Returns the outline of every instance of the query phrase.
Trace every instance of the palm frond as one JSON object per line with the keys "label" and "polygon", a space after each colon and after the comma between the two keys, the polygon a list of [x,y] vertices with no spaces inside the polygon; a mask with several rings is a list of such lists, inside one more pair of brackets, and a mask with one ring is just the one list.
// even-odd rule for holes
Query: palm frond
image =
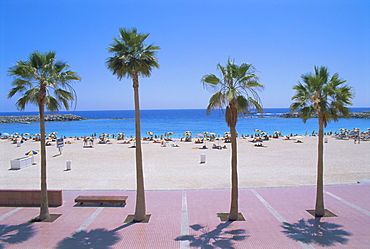
{"label": "palm frond", "polygon": [[45,105],[48,110],[52,112],[57,111],[60,109],[60,104],[57,99],[50,95],[47,95],[45,101]]}
{"label": "palm frond", "polygon": [[[63,105],[68,107],[70,105],[65,105],[65,101],[72,101],[76,93],[70,84],[76,80],[81,80],[79,76],[75,72],[68,70],[69,65],[64,62],[55,60],[55,52],[40,53],[36,51],[30,55],[28,61],[18,61],[16,65],[10,68],[8,73],[15,78],[12,83],[13,87],[8,94],[8,97],[13,97],[16,93],[23,94],[23,97],[18,100],[16,104],[19,109],[23,110],[27,104],[34,104],[38,106],[44,104],[44,100],[47,108],[51,111],[55,111],[59,109],[60,105],[59,103],[55,103],[55,101],[60,100],[63,104]],[[60,94],[63,98],[54,98],[54,94]],[[41,93],[42,92],[46,92],[45,101]],[[58,93],[57,89],[65,89]],[[70,92],[66,93],[68,89]]]}
{"label": "palm frond", "polygon": [[[207,114],[214,108],[226,109],[230,108],[238,113],[243,113],[251,107],[255,107],[262,111],[262,106],[261,101],[258,95],[257,90],[263,89],[263,85],[260,85],[258,77],[254,74],[255,70],[251,64],[243,63],[239,66],[229,59],[226,64],[226,66],[222,66],[221,64],[217,64],[217,67],[221,73],[221,78],[213,74],[208,74],[202,77],[203,86],[208,87],[210,86],[217,91],[210,99],[207,109]],[[233,124],[233,119],[227,121],[229,126]],[[229,119],[232,115],[229,117],[226,112],[226,119]]]}
{"label": "palm frond", "polygon": [[209,103],[207,107],[207,115],[209,115],[211,110],[217,108],[221,108],[223,107],[225,102],[225,98],[221,92],[217,92],[210,98]]}
{"label": "palm frond", "polygon": [[353,97],[352,92],[350,87],[343,85],[346,81],[339,78],[339,76],[336,72],[331,78],[326,67],[318,67],[314,66],[314,73],[308,73],[301,76],[302,81],[292,88],[296,91],[292,98],[294,101],[291,105],[291,111],[297,111],[298,109],[304,122],[311,117],[315,113],[319,115],[324,123],[325,127],[330,120],[338,121],[339,117],[343,116],[347,117],[349,113],[349,109],[345,106],[352,104],[351,100]]}
{"label": "palm frond", "polygon": [[161,48],[153,44],[145,45],[144,43],[150,33],[146,34],[138,33],[136,28],[126,29],[128,28],[119,28],[119,38],[113,38],[113,43],[109,45],[108,51],[113,55],[107,59],[106,63],[108,68],[120,80],[124,77],[131,77],[131,78],[135,75],[140,75],[146,77],[150,76],[153,68],[159,68],[159,64],[155,56],[156,52]]}
{"label": "palm frond", "polygon": [[227,89],[226,93],[225,91],[225,96],[226,100],[228,100],[230,102],[235,99],[237,98],[237,90],[233,88],[229,89]]}
{"label": "palm frond", "polygon": [[251,105],[250,99],[247,100],[245,97],[245,96],[240,95],[236,97],[236,99],[235,104],[237,108],[237,112],[239,113],[244,111],[250,109]]}
{"label": "palm frond", "polygon": [[209,75],[205,75],[202,79],[202,82],[210,84],[215,85],[219,84],[221,81],[216,75],[212,74],[207,74]]}

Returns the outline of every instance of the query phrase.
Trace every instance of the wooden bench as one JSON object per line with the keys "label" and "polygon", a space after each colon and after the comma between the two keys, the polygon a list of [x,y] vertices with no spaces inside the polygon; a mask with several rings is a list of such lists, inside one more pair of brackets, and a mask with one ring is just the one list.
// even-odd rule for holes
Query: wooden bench
{"label": "wooden bench", "polygon": [[78,196],[75,200],[76,203],[80,203],[81,206],[84,203],[100,203],[101,206],[104,203],[121,203],[121,205],[125,204],[128,197],[129,196]]}

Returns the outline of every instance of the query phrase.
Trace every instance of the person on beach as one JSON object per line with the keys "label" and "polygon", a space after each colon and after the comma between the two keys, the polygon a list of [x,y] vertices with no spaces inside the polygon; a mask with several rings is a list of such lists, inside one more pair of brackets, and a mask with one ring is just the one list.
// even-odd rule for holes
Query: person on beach
{"label": "person on beach", "polygon": [[357,141],[357,143],[360,144],[361,139],[360,135],[356,135],[354,141],[355,145],[356,143],[356,139]]}

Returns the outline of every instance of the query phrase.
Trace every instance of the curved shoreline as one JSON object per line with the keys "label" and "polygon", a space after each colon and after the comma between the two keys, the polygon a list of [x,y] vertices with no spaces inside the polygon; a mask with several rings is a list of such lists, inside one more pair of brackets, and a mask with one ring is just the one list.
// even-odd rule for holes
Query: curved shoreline
{"label": "curved shoreline", "polygon": [[[112,138],[110,144],[100,144],[96,141],[93,147],[85,147],[82,140],[67,139],[61,156],[54,141],[47,149],[48,185],[50,189],[77,190],[135,190],[135,150],[130,148],[134,143],[126,144]],[[158,143],[143,140],[143,156],[146,190],[221,189],[230,189],[230,145],[226,143],[227,149],[212,149],[212,142],[207,143],[208,149],[200,149],[203,145],[190,142],[171,141],[165,148]],[[266,147],[257,147],[247,139],[238,138],[238,156],[239,188],[261,188],[303,186],[314,186],[316,182],[317,137],[305,136],[298,137],[304,143],[295,143],[294,138],[287,140],[280,138],[263,142]],[[353,140],[340,140],[328,136],[328,143],[324,143],[325,149],[325,185],[332,185],[355,184],[361,179],[370,179],[369,153],[370,145],[369,141],[354,144]],[[9,140],[0,140],[0,148],[4,153],[0,160],[0,170],[3,175],[0,188],[15,189],[39,189],[40,171],[40,155],[33,156],[36,164],[17,170],[9,170],[11,160],[23,156],[27,151],[40,149],[40,143],[29,140],[18,147]],[[71,170],[66,170],[66,160],[71,160]],[[201,154],[206,155],[206,163],[200,163]],[[180,147],[171,146],[172,143]]]}

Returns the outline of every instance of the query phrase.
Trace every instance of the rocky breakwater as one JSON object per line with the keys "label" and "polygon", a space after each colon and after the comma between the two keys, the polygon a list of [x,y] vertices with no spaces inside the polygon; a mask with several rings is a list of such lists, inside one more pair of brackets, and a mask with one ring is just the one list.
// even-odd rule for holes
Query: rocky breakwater
{"label": "rocky breakwater", "polygon": [[[366,111],[359,113],[351,113],[349,118],[356,119],[370,119],[370,112]],[[299,113],[295,112],[296,113],[286,113],[279,116],[279,117],[288,118],[299,118],[301,117]],[[312,118],[317,118],[317,114],[313,115],[312,114]]]}
{"label": "rocky breakwater", "polygon": [[[0,116],[0,123],[24,123],[39,122],[39,116],[37,115],[30,115],[28,116]],[[51,114],[49,115],[45,115],[45,121],[76,121],[83,120],[85,119],[81,117],[76,115],[70,114]]]}

